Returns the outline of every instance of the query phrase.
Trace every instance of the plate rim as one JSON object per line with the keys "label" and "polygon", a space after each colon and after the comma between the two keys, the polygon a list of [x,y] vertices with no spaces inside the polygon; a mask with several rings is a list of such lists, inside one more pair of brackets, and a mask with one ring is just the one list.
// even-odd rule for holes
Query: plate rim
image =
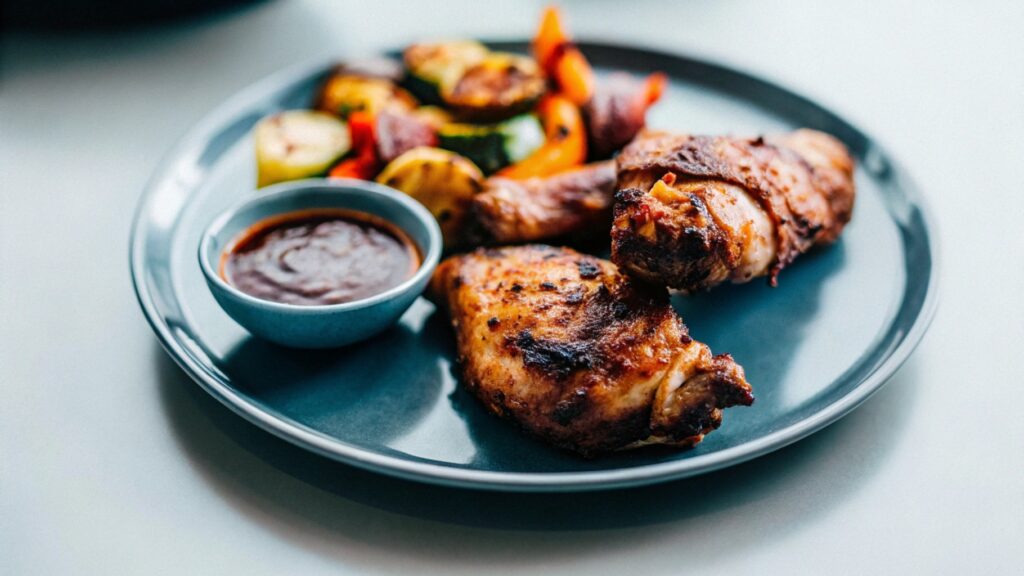
{"label": "plate rim", "polygon": [[[204,391],[256,426],[292,444],[340,462],[403,479],[462,488],[527,492],[567,492],[612,489],[657,483],[702,474],[745,462],[790,445],[841,419],[879,390],[913,353],[931,324],[938,306],[940,269],[937,222],[923,193],[899,162],[872,138],[843,118],[804,96],[747,71],[700,56],[691,56],[640,46],[605,42],[579,41],[582,50],[619,51],[636,55],[672,59],[758,83],[822,110],[841,121],[886,159],[898,182],[900,190],[919,215],[930,262],[923,300],[905,335],[872,370],[842,396],[811,415],[754,440],[725,449],[689,458],[609,470],[540,473],[474,470],[375,453],[330,437],[281,415],[275,415],[221,381],[176,339],[147,286],[144,241],[151,224],[144,217],[159,187],[192,148],[245,104],[282,85],[292,85],[340,61],[338,57],[321,57],[283,68],[241,89],[215,107],[189,128],[160,160],[140,195],[132,220],[129,242],[129,269],[134,292],[144,316],[166,352]],[[505,40],[490,43],[506,46],[523,45],[524,41]],[[895,325],[895,317],[887,326]]]}

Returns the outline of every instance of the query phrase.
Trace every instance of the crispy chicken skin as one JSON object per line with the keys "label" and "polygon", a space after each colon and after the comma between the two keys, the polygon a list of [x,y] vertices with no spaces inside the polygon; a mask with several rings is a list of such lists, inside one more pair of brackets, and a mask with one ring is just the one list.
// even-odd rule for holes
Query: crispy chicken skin
{"label": "crispy chicken skin", "polygon": [[430,287],[437,301],[447,305],[455,331],[464,385],[492,412],[514,422],[529,433],[559,447],[585,456],[655,444],[690,448],[721,424],[723,407],[752,404],[753,397],[741,367],[727,354],[713,356],[707,346],[690,338],[686,327],[670,305],[666,289],[637,284],[618,272],[613,263],[566,248],[532,245],[482,249],[444,261],[435,274]]}
{"label": "crispy chicken skin", "polygon": [[604,234],[611,220],[611,205],[615,189],[616,173],[614,161],[604,161],[547,177],[522,180],[494,177],[488,179],[485,190],[474,197],[472,209],[478,224],[483,229],[485,242],[501,244],[532,242],[559,237],[592,233]]}
{"label": "crispy chicken skin", "polygon": [[647,132],[625,148],[617,159],[617,184],[612,231],[612,260],[626,272],[638,278],[688,292],[710,288],[724,281],[743,282],[766,274],[773,286],[780,271],[813,245],[834,242],[851,217],[854,202],[853,161],[845,147],[830,135],[806,129],[783,135],[760,138],[709,137]]}

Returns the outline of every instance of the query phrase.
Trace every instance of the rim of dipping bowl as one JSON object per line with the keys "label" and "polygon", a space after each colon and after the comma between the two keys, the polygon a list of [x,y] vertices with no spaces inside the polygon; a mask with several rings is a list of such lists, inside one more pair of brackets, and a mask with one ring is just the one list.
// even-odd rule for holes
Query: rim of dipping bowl
{"label": "rim of dipping bowl", "polygon": [[[220,287],[249,304],[298,314],[307,314],[360,309],[388,300],[408,290],[433,272],[440,260],[443,244],[440,228],[432,214],[421,204],[407,195],[392,188],[375,182],[353,179],[305,179],[276,184],[257,190],[257,196],[237,202],[218,215],[204,230],[198,248],[201,269],[205,276]],[[415,273],[400,284],[387,290],[362,299],[336,304],[308,305],[291,304],[258,298],[240,290],[222,277],[219,272],[220,260],[250,227],[266,219],[299,211],[317,209],[345,209],[368,213],[385,220],[405,233],[420,251],[422,259]],[[427,230],[428,245],[422,247],[410,231],[398,225],[392,218],[365,210],[336,205],[309,205],[267,214],[248,222],[215,253],[216,264],[210,262],[212,242],[239,214],[248,208],[287,196],[297,196],[314,191],[328,191],[340,195],[353,190],[360,194],[376,195],[393,202],[416,217]]]}

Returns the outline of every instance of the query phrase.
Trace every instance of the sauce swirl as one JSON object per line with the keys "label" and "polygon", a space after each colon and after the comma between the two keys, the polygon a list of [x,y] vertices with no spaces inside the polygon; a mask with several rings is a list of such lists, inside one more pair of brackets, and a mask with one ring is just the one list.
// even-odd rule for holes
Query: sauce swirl
{"label": "sauce swirl", "polygon": [[422,262],[416,246],[404,232],[386,220],[363,212],[339,209],[315,209],[287,213],[259,221],[237,237],[221,256],[220,273],[223,279],[243,292],[260,299],[289,304],[309,306],[338,304],[364,299],[391,289],[413,276]]}

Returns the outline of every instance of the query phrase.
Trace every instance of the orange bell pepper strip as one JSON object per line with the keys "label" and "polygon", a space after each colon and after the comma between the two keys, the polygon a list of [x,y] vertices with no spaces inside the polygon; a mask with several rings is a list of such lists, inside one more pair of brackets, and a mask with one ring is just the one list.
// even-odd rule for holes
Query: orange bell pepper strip
{"label": "orange bell pepper strip", "polygon": [[538,106],[538,112],[545,131],[546,141],[528,157],[497,172],[498,176],[514,179],[523,179],[554,174],[582,164],[586,158],[587,150],[585,126],[578,107],[566,97],[558,94],[545,97]]}
{"label": "orange bell pepper strip", "polygon": [[573,45],[562,24],[559,10],[553,6],[549,6],[544,11],[541,22],[533,43],[534,56],[544,71],[562,93],[579,107],[591,99],[594,88],[594,73],[589,63],[577,47]]}
{"label": "orange bell pepper strip", "polygon": [[563,53],[557,63],[554,76],[558,86],[563,94],[578,106],[584,106],[591,98],[594,91],[594,76],[591,66],[581,52],[576,47],[569,47]]}
{"label": "orange bell pepper strip", "polygon": [[657,102],[663,94],[667,86],[668,80],[666,75],[660,72],[656,72],[648,76],[645,80],[646,103],[648,107]]}
{"label": "orange bell pepper strip", "polygon": [[569,41],[561,23],[560,13],[555,6],[547,6],[543,12],[540,25],[533,41],[533,50],[535,58],[540,66],[546,71],[552,70],[555,58],[562,45]]}
{"label": "orange bell pepper strip", "polygon": [[336,164],[329,172],[328,178],[349,178],[367,180],[373,180],[380,168],[376,150],[374,132],[374,117],[369,113],[362,111],[351,112],[348,118],[351,142],[354,155]]}

